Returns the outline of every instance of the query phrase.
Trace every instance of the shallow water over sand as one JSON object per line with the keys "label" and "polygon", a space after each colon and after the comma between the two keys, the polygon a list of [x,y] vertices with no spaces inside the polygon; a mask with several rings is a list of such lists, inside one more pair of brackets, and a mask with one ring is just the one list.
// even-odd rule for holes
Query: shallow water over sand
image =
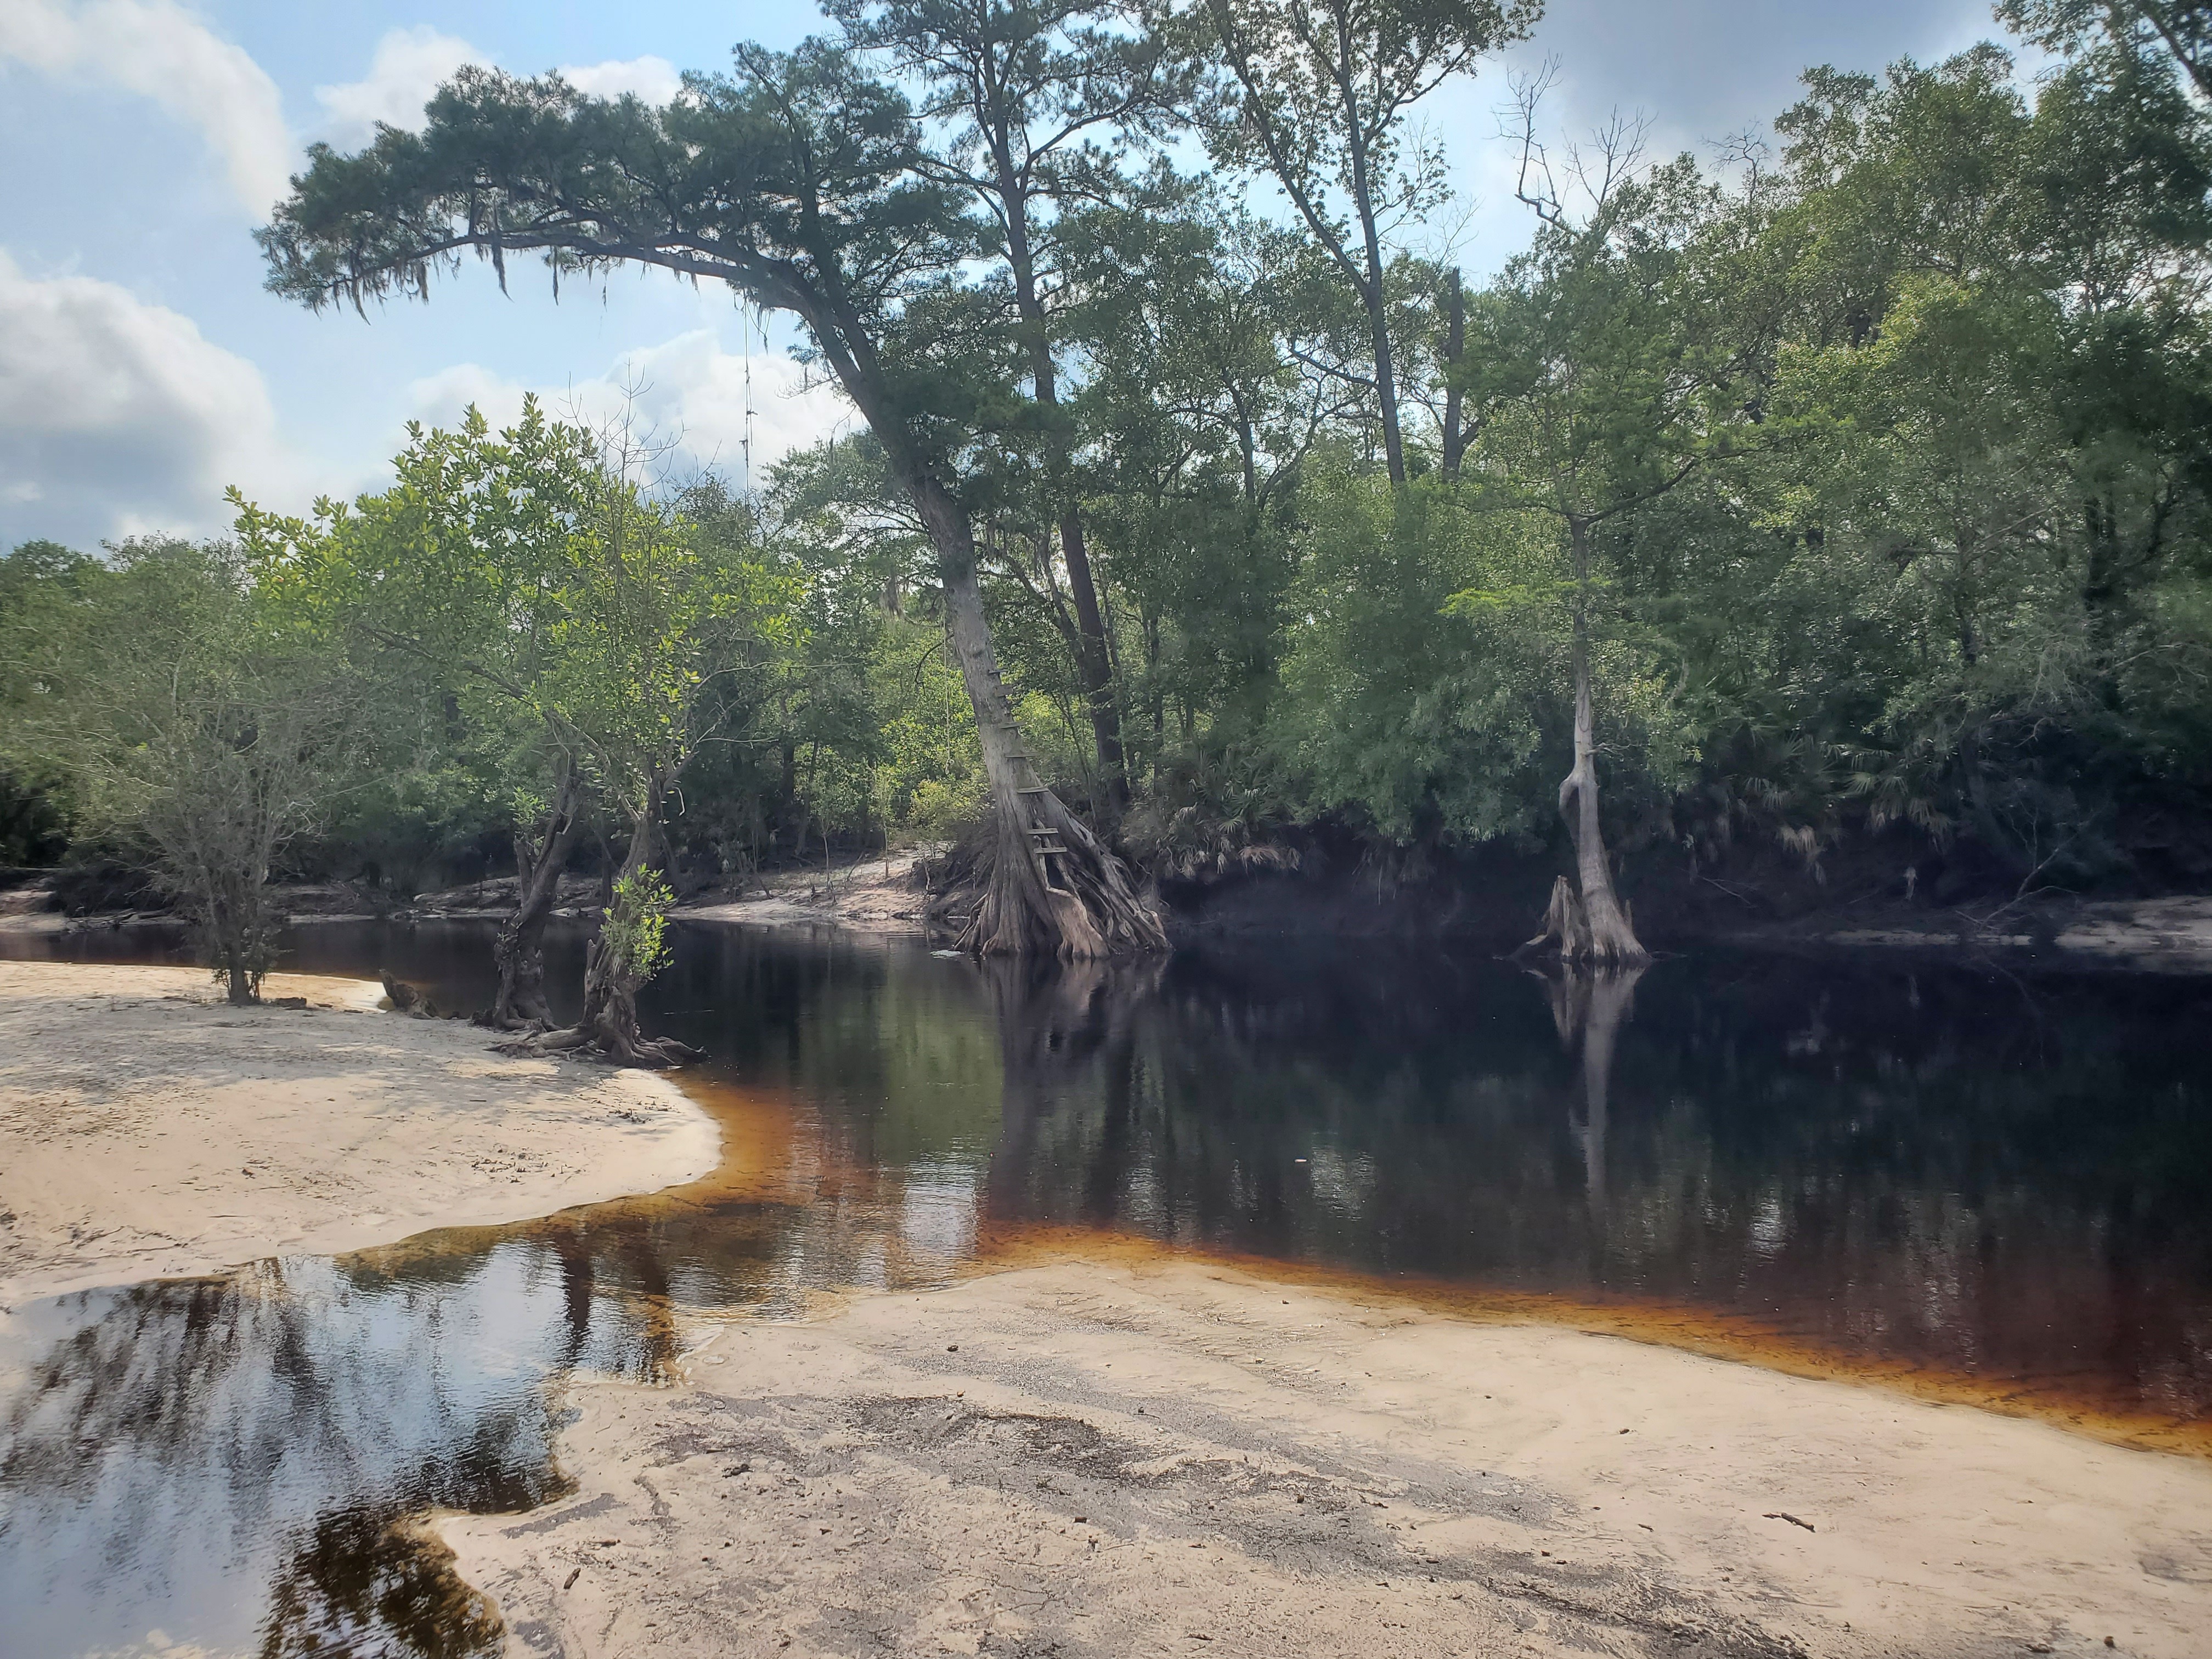
{"label": "shallow water over sand", "polygon": [[[1029,1251],[1184,1248],[1485,1310],[1553,1316],[1808,1370],[1869,1374],[2201,1452],[2212,1440],[2212,1082],[2200,1060],[2212,985],[2136,976],[2035,980],[1954,969],[1721,957],[1661,963],[1638,979],[1555,984],[1496,963],[1423,952],[1290,947],[1096,970],[986,969],[906,946],[685,928],[651,1017],[714,1056],[688,1083],[725,1124],[725,1167],[693,1188],[509,1228],[441,1233],[350,1258],[267,1263],[217,1279],[101,1291],[25,1306],[0,1327],[0,1656],[137,1650],[469,1652],[486,1637],[487,1617],[407,1523],[427,1507],[527,1508],[558,1483],[548,1454],[570,1369],[651,1378],[674,1364],[704,1318],[788,1312],[842,1286],[927,1284]],[[489,933],[458,923],[398,933],[336,924],[302,932],[290,968],[364,973],[386,964],[454,1004],[483,1000]],[[15,946],[144,961],[159,939],[110,937]]]}

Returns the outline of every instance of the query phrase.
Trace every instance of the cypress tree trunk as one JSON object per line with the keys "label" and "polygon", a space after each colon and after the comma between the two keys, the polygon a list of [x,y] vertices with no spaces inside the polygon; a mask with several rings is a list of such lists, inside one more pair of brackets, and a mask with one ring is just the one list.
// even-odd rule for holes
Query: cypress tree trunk
{"label": "cypress tree trunk", "polygon": [[1039,779],[1011,710],[983,608],[968,519],[941,484],[926,472],[915,472],[906,481],[939,554],[951,637],[974,711],[991,796],[990,866],[983,896],[961,941],[962,948],[988,955],[1043,955],[1080,959],[1169,947],[1159,918],[1130,886],[1125,869]]}
{"label": "cypress tree trunk", "polygon": [[493,1005],[479,1023],[503,1031],[550,1028],[553,1020],[544,991],[543,941],[558,894],[559,883],[582,822],[585,790],[572,763],[563,756],[553,799],[540,828],[534,835],[518,824],[514,838],[518,878],[517,907],[502,923],[493,946],[500,978]]}
{"label": "cypress tree trunk", "polygon": [[1626,965],[1646,963],[1650,957],[1635,935],[1629,913],[1616,895],[1601,828],[1599,792],[1595,768],[1588,618],[1589,567],[1589,522],[1578,517],[1569,520],[1577,595],[1573,618],[1574,757],[1572,769],[1559,787],[1559,805],[1576,851],[1578,892],[1569,892],[1564,877],[1556,883],[1543,932],[1522,947],[1524,951],[1552,945],[1565,960]]}
{"label": "cypress tree trunk", "polygon": [[625,903],[634,902],[641,878],[657,872],[658,828],[665,782],[656,775],[648,783],[616,885],[612,910],[599,937],[587,943],[583,1011],[574,1027],[544,1032],[501,1047],[501,1053],[534,1055],[592,1048],[617,1065],[656,1069],[680,1066],[702,1058],[701,1052],[673,1038],[646,1038],[640,1027],[635,996],[647,975],[614,941]]}

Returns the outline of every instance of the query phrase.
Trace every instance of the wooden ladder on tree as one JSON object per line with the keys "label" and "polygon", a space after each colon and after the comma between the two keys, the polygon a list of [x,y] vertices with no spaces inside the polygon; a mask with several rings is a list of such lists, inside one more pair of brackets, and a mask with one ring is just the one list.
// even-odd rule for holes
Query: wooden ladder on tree
{"label": "wooden ladder on tree", "polygon": [[[1066,857],[1070,852],[1055,827],[1031,824],[1028,830],[1032,852],[1037,858],[1041,877],[1048,888],[1060,887],[1066,891],[1064,885],[1054,881],[1055,859]],[[1017,787],[1018,797],[1030,798],[1050,794],[1049,789],[1039,782]],[[1030,766],[1030,757],[1024,753],[1009,753],[1007,760],[1018,766]],[[988,671],[991,679],[1003,687],[1002,675],[995,663]],[[1013,730],[1010,721],[1007,729]]]}
{"label": "wooden ladder on tree", "polygon": [[[1048,888],[1060,884],[1054,880],[1056,868],[1054,860],[1066,857],[1070,850],[1063,842],[1058,829],[1050,825],[1031,825],[1027,829],[1032,850],[1038,859],[1041,874]],[[1049,791],[1042,785],[1018,789],[1018,793],[1025,797],[1048,794]]]}

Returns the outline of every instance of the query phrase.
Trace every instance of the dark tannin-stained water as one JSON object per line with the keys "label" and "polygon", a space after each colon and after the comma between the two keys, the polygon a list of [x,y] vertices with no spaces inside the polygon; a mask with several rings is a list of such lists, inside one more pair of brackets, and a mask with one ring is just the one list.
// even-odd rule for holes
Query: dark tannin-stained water
{"label": "dark tannin-stained water", "polygon": [[[1717,957],[1662,962],[1638,976],[1554,982],[1498,963],[1425,951],[1293,945],[1092,969],[978,965],[900,945],[684,927],[674,965],[648,997],[651,1023],[711,1052],[687,1084],[725,1124],[725,1168],[693,1188],[507,1228],[447,1232],[344,1259],[294,1258],[202,1281],[141,1285],[28,1304],[0,1322],[0,1656],[178,1652],[459,1654],[482,1649],[495,1626],[414,1525],[428,1508],[524,1509],[558,1489],[550,1455],[568,1373],[663,1375],[708,1318],[794,1311],[823,1287],[930,1284],[1031,1243],[1145,1239],[1448,1300],[1497,1301],[1806,1367],[1900,1377],[2128,1428],[2148,1443],[2212,1450],[2212,1079],[2202,1060],[2212,983],[2130,975],[2044,979],[1923,965]],[[289,967],[363,974],[386,965],[464,1005],[489,991],[489,931],[464,923],[401,931],[338,924],[301,930]],[[161,941],[107,935],[13,947],[146,961]],[[574,975],[580,944],[558,945],[556,977]]]}

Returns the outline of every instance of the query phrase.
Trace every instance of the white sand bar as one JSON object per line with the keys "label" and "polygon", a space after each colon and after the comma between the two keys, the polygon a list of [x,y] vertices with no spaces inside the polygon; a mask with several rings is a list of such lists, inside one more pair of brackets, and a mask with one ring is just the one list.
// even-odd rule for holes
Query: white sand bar
{"label": "white sand bar", "polygon": [[664,1079],[572,1062],[507,1060],[491,1053],[492,1034],[458,1023],[417,1020],[375,1011],[378,986],[349,980],[272,975],[266,997],[307,996],[308,1009],[228,1008],[203,969],[0,962],[0,1308],[76,1288],[204,1272],[277,1253],[336,1253],[394,1241],[435,1226],[505,1223],[695,1179],[714,1167],[720,1137],[713,1121]]}
{"label": "white sand bar", "polygon": [[1739,1656],[1763,1659],[2128,1655],[2194,1659],[2212,1651],[2212,1466],[2185,1456],[2121,1449],[2041,1424],[1565,1329],[1477,1323],[1182,1262],[1151,1269],[1087,1262],[1021,1268],[933,1293],[869,1295],[807,1322],[733,1325],[693,1355],[676,1389],[578,1379],[560,1455],[579,1490],[532,1515],[450,1517],[441,1524],[464,1576],[497,1602],[513,1654],[842,1656],[851,1653],[1274,1656]]}

